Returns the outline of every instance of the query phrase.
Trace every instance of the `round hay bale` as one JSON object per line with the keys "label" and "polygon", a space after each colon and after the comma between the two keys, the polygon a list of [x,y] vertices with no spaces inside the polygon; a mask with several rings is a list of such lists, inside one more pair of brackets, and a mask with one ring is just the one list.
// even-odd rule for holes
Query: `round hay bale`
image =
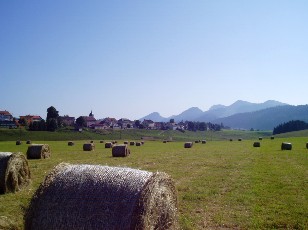
{"label": "round hay bale", "polygon": [[281,145],[281,150],[292,150],[292,144],[288,142],[283,142]]}
{"label": "round hay bale", "polygon": [[112,148],[113,146],[112,142],[106,142],[105,144],[105,148]]}
{"label": "round hay bale", "polygon": [[238,141],[242,141],[242,138],[239,138]]}
{"label": "round hay bale", "polygon": [[191,148],[193,146],[193,142],[187,142],[184,144],[184,148]]}
{"label": "round hay bale", "polygon": [[26,143],[27,144],[31,144],[32,143],[31,140],[27,140]]}
{"label": "round hay bale", "polygon": [[259,136],[259,140],[262,140],[264,138],[260,137]]}
{"label": "round hay bale", "polygon": [[130,143],[131,146],[134,146],[135,144],[134,140],[133,142],[132,140]]}
{"label": "round hay bale", "polygon": [[254,142],[253,145],[253,147],[260,147],[260,142]]}
{"label": "round hay bale", "polygon": [[130,143],[128,141],[124,141],[124,144],[128,145]]}
{"label": "round hay bale", "polygon": [[167,143],[167,140],[163,140],[163,143]]}
{"label": "round hay bale", "polygon": [[136,146],[141,146],[141,143],[140,142],[136,142]]}
{"label": "round hay bale", "polygon": [[25,230],[47,229],[125,229],[179,229],[178,219],[177,196],[174,182],[170,176],[162,172],[151,173],[151,172],[128,168],[114,167],[95,165],[74,165],[62,163],[54,168],[46,177],[33,196],[24,217],[25,221]]}
{"label": "round hay bale", "polygon": [[199,140],[195,140],[195,143],[199,143]]}
{"label": "round hay bale", "polygon": [[70,141],[68,142],[68,146],[74,146],[74,142]]}
{"label": "round hay bale", "polygon": [[51,155],[51,150],[48,144],[33,144],[29,146],[28,145],[27,155],[27,159],[42,159],[49,158]]}
{"label": "round hay bale", "polygon": [[234,140],[231,138],[228,140],[232,142]]}
{"label": "round hay bale", "polygon": [[308,141],[306,144],[306,148],[308,149]]}
{"label": "round hay bale", "polygon": [[103,139],[102,141],[101,139],[100,143],[104,143]]}
{"label": "round hay bale", "polygon": [[95,147],[94,143],[86,143],[84,144],[83,145],[83,151],[92,151],[96,148]]}
{"label": "round hay bale", "polygon": [[21,140],[17,140],[16,143],[16,145],[21,145],[22,143],[22,141]]}
{"label": "round hay bale", "polygon": [[129,155],[130,154],[130,150],[128,148],[126,144],[117,144],[119,145],[114,145],[112,148],[112,156],[115,157],[125,157]]}
{"label": "round hay bale", "polygon": [[93,139],[92,141],[91,139],[90,143],[94,143]]}
{"label": "round hay bale", "polygon": [[202,140],[202,144],[206,144],[206,140]]}
{"label": "round hay bale", "polygon": [[143,141],[141,141],[141,144],[144,145],[146,143]]}
{"label": "round hay bale", "polygon": [[30,169],[28,165],[28,162],[24,155],[21,153],[4,152],[0,152],[0,193],[2,193],[15,192],[20,190],[27,186],[30,182],[31,180]]}
{"label": "round hay bale", "polygon": [[117,141],[112,141],[112,144],[117,144]]}
{"label": "round hay bale", "polygon": [[274,136],[270,136],[272,137],[269,139],[274,140]]}

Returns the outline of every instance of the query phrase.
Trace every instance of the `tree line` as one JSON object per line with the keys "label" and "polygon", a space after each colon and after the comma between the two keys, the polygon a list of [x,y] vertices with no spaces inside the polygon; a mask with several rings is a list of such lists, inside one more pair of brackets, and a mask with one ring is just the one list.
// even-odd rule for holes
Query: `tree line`
{"label": "tree line", "polygon": [[277,134],[290,132],[295,131],[303,130],[308,129],[308,123],[304,122],[305,121],[295,120],[291,120],[291,121],[284,123],[280,124],[273,129],[273,133],[274,135]]}

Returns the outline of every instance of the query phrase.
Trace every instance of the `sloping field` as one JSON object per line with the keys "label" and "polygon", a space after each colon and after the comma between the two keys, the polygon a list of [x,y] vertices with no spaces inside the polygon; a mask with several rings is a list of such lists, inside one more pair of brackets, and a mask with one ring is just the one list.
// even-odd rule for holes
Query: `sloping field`
{"label": "sloping field", "polygon": [[[276,138],[272,140],[267,137],[261,140],[261,147],[257,148],[253,147],[254,140],[236,140],[212,141],[207,138],[207,144],[194,143],[192,148],[184,148],[184,142],[180,141],[163,143],[162,141],[146,141],[143,146],[129,146],[131,152],[130,156],[123,158],[112,158],[111,149],[106,149],[104,144],[94,140],[96,150],[89,152],[84,152],[82,147],[85,141],[75,141],[75,146],[68,146],[67,141],[45,141],[44,143],[50,145],[52,152],[50,159],[28,160],[32,176],[32,184],[26,189],[20,192],[0,195],[0,229],[23,229],[23,211],[28,205],[31,197],[48,172],[56,165],[62,162],[77,164],[96,164],[114,166],[123,166],[155,172],[162,171],[171,175],[175,182],[178,196],[181,229],[308,229],[308,150],[306,144],[308,137],[286,138]],[[17,146],[14,141],[1,141],[0,146],[0,152],[19,151],[25,154],[27,149],[25,142]],[[281,151],[280,146],[283,141],[292,142],[292,151]],[[118,142],[123,144],[123,140]]]}

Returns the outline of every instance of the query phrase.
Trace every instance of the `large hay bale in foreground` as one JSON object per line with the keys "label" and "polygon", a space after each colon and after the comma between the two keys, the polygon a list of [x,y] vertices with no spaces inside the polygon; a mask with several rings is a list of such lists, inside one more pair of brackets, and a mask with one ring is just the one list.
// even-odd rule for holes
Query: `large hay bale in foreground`
{"label": "large hay bale in foreground", "polygon": [[106,142],[105,144],[105,148],[112,148],[113,146],[112,142]]}
{"label": "large hay bale in foreground", "polygon": [[27,159],[42,159],[49,158],[51,154],[51,152],[50,148],[48,144],[33,144],[29,146],[28,145],[27,155]]}
{"label": "large hay bale in foreground", "polygon": [[253,145],[253,147],[260,147],[260,142],[254,142]]}
{"label": "large hay bale in foreground", "polygon": [[27,186],[30,182],[31,177],[30,172],[30,171],[27,160],[23,154],[21,153],[4,152],[0,152],[0,193],[15,192],[20,190]]}
{"label": "large hay bale in foreground", "polygon": [[33,196],[28,209],[25,214],[25,230],[48,229],[55,229],[59,230],[70,229],[119,229],[123,230],[134,229],[179,229],[178,221],[177,198],[174,182],[166,173],[160,172],[155,173],[128,168],[112,167],[96,165],[74,165],[61,163],[52,170],[46,177]]}
{"label": "large hay bale in foreground", "polygon": [[184,144],[184,148],[191,148],[193,146],[193,142],[187,142]]}
{"label": "large hay bale in foreground", "polygon": [[73,141],[69,141],[68,144],[68,146],[74,146],[74,142]]}
{"label": "large hay bale in foreground", "polygon": [[292,150],[292,144],[288,142],[283,142],[281,145],[281,150]]}
{"label": "large hay bale in foreground", "polygon": [[129,155],[130,154],[130,150],[128,148],[126,144],[117,144],[119,145],[114,145],[112,148],[112,156],[115,157],[125,157]]}
{"label": "large hay bale in foreground", "polygon": [[85,143],[83,146],[83,151],[93,151],[95,148],[95,144],[93,143]]}

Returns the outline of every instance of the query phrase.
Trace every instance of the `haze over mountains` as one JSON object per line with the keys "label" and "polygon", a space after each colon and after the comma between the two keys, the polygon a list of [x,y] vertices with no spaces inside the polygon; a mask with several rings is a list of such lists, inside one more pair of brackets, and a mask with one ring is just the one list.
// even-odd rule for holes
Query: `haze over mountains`
{"label": "haze over mountains", "polygon": [[271,130],[276,126],[284,122],[292,120],[302,120],[308,122],[308,105],[296,106],[288,105],[288,104],[272,100],[269,100],[262,103],[255,103],[239,100],[229,106],[221,105],[213,105],[207,112],[195,107],[190,108],[177,115],[171,116],[166,118],[161,116],[158,112],[154,112],[140,119],[142,121],[148,119],[157,122],[166,122],[173,118],[176,122],[185,121],[189,121],[210,122],[219,124],[221,123],[232,128],[245,129],[250,129]]}

